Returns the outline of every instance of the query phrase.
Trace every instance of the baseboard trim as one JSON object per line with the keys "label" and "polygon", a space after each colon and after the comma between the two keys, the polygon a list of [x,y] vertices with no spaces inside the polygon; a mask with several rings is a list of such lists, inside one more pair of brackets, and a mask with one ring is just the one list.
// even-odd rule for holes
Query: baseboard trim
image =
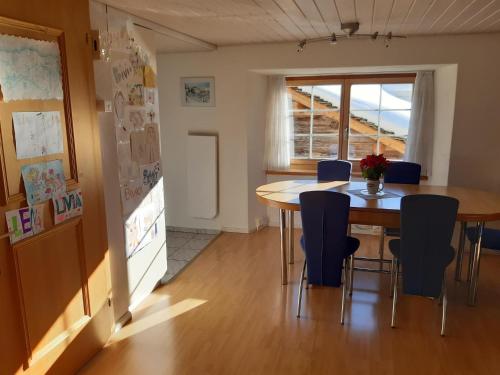
{"label": "baseboard trim", "polygon": [[128,309],[127,312],[120,317],[117,322],[115,322],[114,328],[114,332],[121,330],[121,328],[128,324],[132,319],[132,314]]}
{"label": "baseboard trim", "polygon": [[249,234],[255,231],[255,229],[244,228],[232,227],[222,227],[222,231],[224,232],[235,233],[240,233]]}

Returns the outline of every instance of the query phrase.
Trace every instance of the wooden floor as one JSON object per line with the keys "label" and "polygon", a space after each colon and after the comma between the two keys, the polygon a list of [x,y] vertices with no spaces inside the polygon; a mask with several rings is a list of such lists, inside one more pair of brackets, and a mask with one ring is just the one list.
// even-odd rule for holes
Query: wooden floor
{"label": "wooden floor", "polygon": [[[303,317],[295,318],[299,274],[302,266],[302,253],[296,245],[296,263],[290,266],[289,286],[281,286],[278,232],[277,228],[268,228],[253,234],[223,234],[214,242],[181,274],[169,284],[159,289],[134,312],[134,321],[115,335],[105,349],[82,370],[82,374],[377,374],[500,374],[500,256],[486,254],[482,257],[478,307],[465,306],[465,285],[453,282],[454,265],[448,269],[449,307],[447,337],[440,337],[440,308],[435,300],[405,296],[400,297],[398,328],[390,329],[391,300],[388,296],[389,276],[360,272],[355,273],[354,294],[347,304],[345,326],[339,325],[341,289],[332,288],[315,288],[305,291],[303,301]],[[360,254],[376,254],[377,237],[358,235],[362,243]]]}

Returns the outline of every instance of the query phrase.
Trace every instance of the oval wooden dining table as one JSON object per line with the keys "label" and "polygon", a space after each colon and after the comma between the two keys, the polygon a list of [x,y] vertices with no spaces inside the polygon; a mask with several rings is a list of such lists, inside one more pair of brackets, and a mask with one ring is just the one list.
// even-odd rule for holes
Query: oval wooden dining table
{"label": "oval wooden dining table", "polygon": [[282,284],[286,285],[288,281],[287,270],[287,244],[286,223],[288,215],[289,226],[288,237],[290,262],[293,263],[294,250],[293,245],[293,212],[300,211],[299,194],[303,192],[328,190],[349,194],[351,199],[349,223],[379,226],[393,228],[400,228],[400,208],[401,198],[407,195],[418,194],[437,194],[456,198],[459,202],[457,221],[461,223],[460,228],[459,247],[457,255],[457,264],[455,278],[460,280],[464,252],[465,236],[468,223],[473,222],[479,233],[478,240],[470,255],[469,270],[468,301],[469,305],[475,305],[477,293],[482,234],[486,222],[500,220],[500,195],[495,193],[460,187],[421,185],[385,184],[382,196],[377,197],[365,195],[366,182],[342,181],[320,182],[316,180],[290,180],[276,182],[260,186],[256,190],[257,199],[267,206],[279,209],[281,248],[281,268]]}

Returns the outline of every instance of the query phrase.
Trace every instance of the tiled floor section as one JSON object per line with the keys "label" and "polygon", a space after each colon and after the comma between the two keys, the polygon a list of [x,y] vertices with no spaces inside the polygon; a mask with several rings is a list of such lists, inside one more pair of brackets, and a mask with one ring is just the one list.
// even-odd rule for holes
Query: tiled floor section
{"label": "tiled floor section", "polygon": [[217,234],[213,234],[171,231],[167,230],[167,251],[168,259],[167,272],[161,282],[166,283],[174,277],[183,269],[204,249],[219,235]]}

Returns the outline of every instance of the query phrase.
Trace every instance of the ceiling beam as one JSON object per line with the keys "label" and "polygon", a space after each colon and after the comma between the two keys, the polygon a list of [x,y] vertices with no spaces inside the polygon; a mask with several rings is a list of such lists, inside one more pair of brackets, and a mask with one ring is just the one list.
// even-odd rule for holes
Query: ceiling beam
{"label": "ceiling beam", "polygon": [[203,40],[160,24],[135,15],[128,11],[111,6],[107,4],[103,3],[107,8],[112,9],[117,12],[125,13],[131,20],[135,26],[141,27],[150,30],[159,34],[165,36],[199,47],[208,51],[212,51],[217,49],[219,47],[217,45]]}

